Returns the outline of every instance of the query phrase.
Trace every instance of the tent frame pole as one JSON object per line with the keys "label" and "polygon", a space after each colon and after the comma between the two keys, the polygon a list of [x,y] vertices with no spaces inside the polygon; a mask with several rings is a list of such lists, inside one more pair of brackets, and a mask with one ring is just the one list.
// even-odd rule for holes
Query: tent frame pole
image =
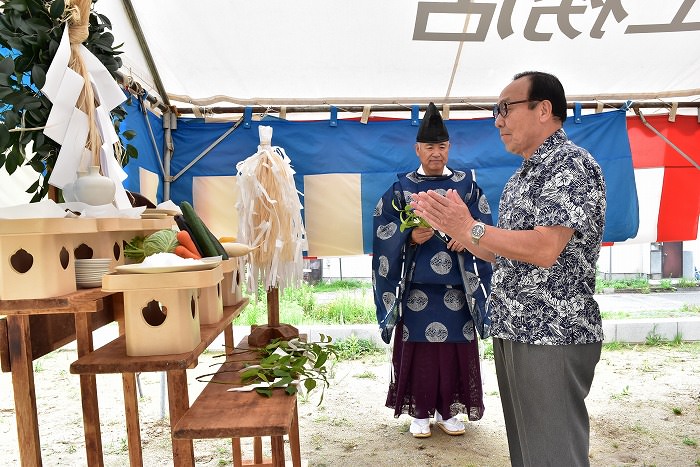
{"label": "tent frame pole", "polygon": [[[224,114],[243,114],[246,108],[250,107],[253,113],[279,113],[283,111],[287,114],[296,113],[328,113],[331,106],[327,104],[319,105],[290,105],[281,104],[272,106],[266,105],[238,106],[239,105],[203,107],[175,107],[178,115],[201,115]],[[448,104],[450,111],[491,111],[494,102],[478,103]],[[629,106],[629,102],[625,101],[607,102],[597,102],[581,102],[581,109],[595,109],[598,113],[602,108],[617,109]],[[371,105],[371,112],[411,112],[411,106],[399,104],[389,104],[385,105]],[[368,105],[337,105],[338,112],[361,113],[365,112]],[[634,102],[632,106],[640,108],[670,108],[670,104],[661,102]],[[700,110],[700,102],[677,102],[677,108],[696,108]],[[568,101],[567,107],[573,109],[576,101]],[[427,103],[419,106],[420,111],[426,110]],[[441,104],[435,101],[436,106]]]}
{"label": "tent frame pole", "polygon": [[147,42],[131,0],[122,0],[123,5],[140,46],[157,90],[163,102],[166,106],[170,106],[169,98],[164,86]]}
{"label": "tent frame pole", "polygon": [[172,130],[177,130],[177,117],[176,113],[169,109],[164,114],[162,119],[164,132],[164,137],[163,168],[164,172],[163,181],[163,200],[166,201],[171,199],[170,194],[170,188],[172,180],[171,173],[171,165],[172,155],[174,151],[174,145],[172,137]]}

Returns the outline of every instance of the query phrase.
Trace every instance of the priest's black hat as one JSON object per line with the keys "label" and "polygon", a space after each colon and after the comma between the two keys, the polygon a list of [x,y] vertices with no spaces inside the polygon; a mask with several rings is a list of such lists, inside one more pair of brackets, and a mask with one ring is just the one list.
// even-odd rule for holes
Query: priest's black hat
{"label": "priest's black hat", "polygon": [[416,141],[422,143],[441,143],[449,140],[449,136],[448,131],[438,110],[434,103],[430,102],[422,120],[417,134]]}

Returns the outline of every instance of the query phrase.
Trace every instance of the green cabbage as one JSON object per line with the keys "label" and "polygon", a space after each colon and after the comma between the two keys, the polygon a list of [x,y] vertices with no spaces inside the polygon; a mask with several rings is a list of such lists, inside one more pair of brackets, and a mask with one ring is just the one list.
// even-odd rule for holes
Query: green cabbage
{"label": "green cabbage", "polygon": [[143,247],[143,243],[145,239],[143,236],[136,236],[129,241],[125,243],[124,250],[124,256],[133,260],[139,263],[143,261],[145,257]]}
{"label": "green cabbage", "polygon": [[173,229],[162,229],[148,236],[143,242],[143,246],[144,254],[146,257],[156,253],[172,253],[179,244],[177,240],[176,233]]}

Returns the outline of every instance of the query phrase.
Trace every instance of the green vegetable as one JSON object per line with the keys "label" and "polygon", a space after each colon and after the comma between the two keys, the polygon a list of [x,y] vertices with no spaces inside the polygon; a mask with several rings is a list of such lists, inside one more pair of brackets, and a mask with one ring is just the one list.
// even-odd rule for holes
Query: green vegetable
{"label": "green vegetable", "polygon": [[124,256],[128,258],[132,259],[138,262],[142,262],[145,257],[143,245],[145,238],[144,236],[136,236],[129,241],[125,243],[124,248]]}
{"label": "green vegetable", "polygon": [[[186,201],[182,201],[179,205],[187,224],[191,229],[191,233],[196,244],[201,247],[203,256],[207,257],[218,256],[220,255],[219,250],[214,242],[219,242],[210,232],[206,226],[196,213],[194,209],[190,203]],[[228,256],[224,252],[223,258],[228,260]],[[222,246],[220,250],[224,250]]]}
{"label": "green vegetable", "polygon": [[190,226],[187,223],[182,215],[178,214],[174,216],[174,219],[179,229],[179,230],[188,232],[200,256],[204,257],[202,249],[198,244]]}
{"label": "green vegetable", "polygon": [[153,233],[147,237],[143,242],[143,250],[146,257],[156,253],[172,253],[179,244],[176,237],[176,232],[171,229],[164,229]]}
{"label": "green vegetable", "polygon": [[217,251],[217,254],[214,256],[222,256],[222,259],[229,259],[228,253],[226,251],[221,243],[214,235],[205,225],[205,229],[206,229],[209,236]]}

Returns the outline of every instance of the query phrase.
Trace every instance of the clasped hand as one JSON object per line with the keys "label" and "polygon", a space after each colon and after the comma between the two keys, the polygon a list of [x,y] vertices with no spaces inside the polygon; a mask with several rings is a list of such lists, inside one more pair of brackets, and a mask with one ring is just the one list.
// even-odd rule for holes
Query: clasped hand
{"label": "clasped hand", "polygon": [[[432,228],[420,227],[414,227],[411,233],[411,241],[416,244],[422,244],[429,240],[434,234],[435,236],[435,232]],[[466,247],[455,239],[452,239],[446,242],[447,248],[453,251],[460,252],[466,250]],[[442,237],[438,237],[443,241]]]}
{"label": "clasped hand", "polygon": [[455,251],[460,251],[465,249],[464,244],[454,238],[467,238],[469,229],[474,222],[474,219],[470,212],[468,207],[455,190],[449,189],[444,197],[431,189],[426,192],[416,193],[412,195],[413,200],[410,204],[416,214],[428,221],[434,228],[443,232],[452,237],[451,243],[457,243],[461,250],[457,250],[448,244],[449,248]]}

